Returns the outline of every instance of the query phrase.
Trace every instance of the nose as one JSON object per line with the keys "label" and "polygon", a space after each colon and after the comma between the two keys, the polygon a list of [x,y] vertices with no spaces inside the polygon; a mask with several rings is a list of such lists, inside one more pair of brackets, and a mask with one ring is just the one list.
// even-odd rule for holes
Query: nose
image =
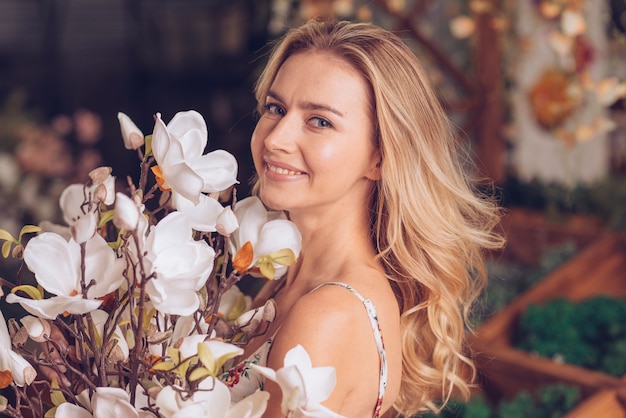
{"label": "nose", "polygon": [[300,125],[294,114],[286,114],[268,126],[264,142],[267,149],[273,151],[279,151],[290,152],[295,149],[297,136],[300,130]]}

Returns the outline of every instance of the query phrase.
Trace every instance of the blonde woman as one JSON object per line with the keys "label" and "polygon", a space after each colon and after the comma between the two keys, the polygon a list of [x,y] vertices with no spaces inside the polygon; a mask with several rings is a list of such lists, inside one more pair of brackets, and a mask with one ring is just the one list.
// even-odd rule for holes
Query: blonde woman
{"label": "blonde woman", "polygon": [[260,117],[250,143],[258,178],[255,189],[266,207],[286,211],[302,232],[302,250],[296,265],[290,268],[273,295],[278,313],[266,335],[251,340],[238,370],[243,373],[231,390],[236,399],[262,387],[271,393],[265,417],[281,417],[281,391],[275,383],[263,380],[246,366],[252,362],[279,369],[287,351],[300,343],[310,355],[314,366],[334,366],[338,383],[324,406],[346,417],[379,416],[392,410],[407,416],[424,409],[436,409],[452,395],[468,395],[474,367],[465,346],[469,308],[485,282],[481,250],[502,246],[502,239],[491,231],[498,222],[498,210],[491,201],[477,194],[464,169],[445,113],[414,53],[395,35],[372,24],[312,21],[287,33],[276,45],[255,87]]}

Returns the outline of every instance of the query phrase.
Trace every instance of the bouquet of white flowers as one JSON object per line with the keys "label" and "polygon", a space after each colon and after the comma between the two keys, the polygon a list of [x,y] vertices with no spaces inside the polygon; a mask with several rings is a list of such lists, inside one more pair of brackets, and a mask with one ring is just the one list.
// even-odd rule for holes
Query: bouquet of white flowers
{"label": "bouquet of white flowers", "polygon": [[[236,285],[245,274],[278,280],[299,255],[301,240],[297,227],[281,212],[268,211],[255,196],[236,201],[237,162],[229,152],[219,150],[204,154],[208,131],[203,117],[195,111],[180,112],[166,125],[157,113],[153,134],[146,137],[124,113],[118,113],[125,147],[137,152],[142,165],[137,185],[128,177],[126,192],[115,192],[116,180],[107,166],[91,171],[89,183],[69,185],[59,201],[67,225],[25,225],[17,238],[1,229],[2,256],[21,259],[37,283],[22,283],[23,276],[11,281],[2,279],[7,302],[21,305],[27,316],[0,320],[0,388],[12,387],[13,393],[0,397],[0,411],[10,416],[81,417],[261,417],[270,396],[261,390],[233,404],[228,388],[218,377],[227,372],[230,362],[243,353],[242,347],[253,336],[263,333],[276,313],[272,301],[252,310],[251,301]],[[307,353],[298,345],[287,357],[284,370],[259,369],[266,377],[276,380],[283,390],[283,412],[289,416],[328,416],[329,411],[319,405],[334,387],[334,368],[312,369]]]}

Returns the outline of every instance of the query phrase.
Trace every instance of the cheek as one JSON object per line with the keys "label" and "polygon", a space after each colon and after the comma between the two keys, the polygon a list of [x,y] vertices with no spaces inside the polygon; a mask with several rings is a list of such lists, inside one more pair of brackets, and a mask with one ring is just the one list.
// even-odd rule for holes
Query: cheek
{"label": "cheek", "polygon": [[250,146],[251,152],[256,169],[258,170],[260,169],[259,165],[262,161],[262,156],[261,156],[263,148],[263,142],[258,127],[253,131],[251,138]]}

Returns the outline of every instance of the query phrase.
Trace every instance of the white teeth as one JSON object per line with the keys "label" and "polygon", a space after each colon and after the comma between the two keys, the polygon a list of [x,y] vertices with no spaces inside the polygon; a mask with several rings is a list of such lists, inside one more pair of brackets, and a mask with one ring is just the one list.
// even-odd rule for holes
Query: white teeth
{"label": "white teeth", "polygon": [[267,166],[269,170],[278,174],[285,175],[298,175],[302,174],[302,172],[289,170],[271,165],[272,164],[267,163]]}

